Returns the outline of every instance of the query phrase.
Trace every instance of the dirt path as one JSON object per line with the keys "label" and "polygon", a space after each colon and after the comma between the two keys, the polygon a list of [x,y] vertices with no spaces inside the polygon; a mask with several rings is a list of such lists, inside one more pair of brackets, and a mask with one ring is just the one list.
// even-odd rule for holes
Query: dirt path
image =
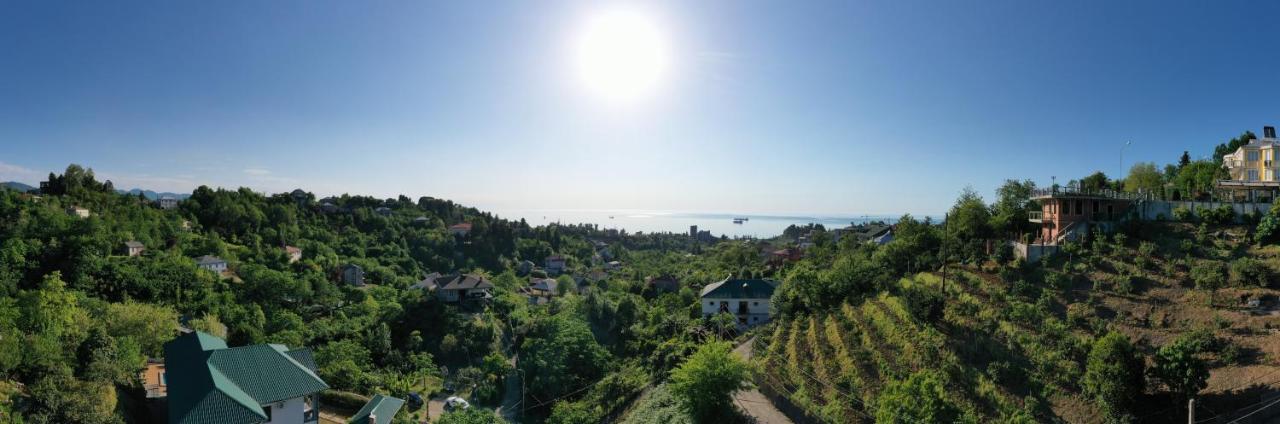
{"label": "dirt path", "polygon": [[[740,391],[734,394],[735,402],[754,423],[763,424],[794,424],[779,409],[775,407],[769,399],[756,389],[752,389]],[[753,337],[734,349],[734,353],[745,360],[750,361],[752,357],[751,347],[754,341]]]}
{"label": "dirt path", "polygon": [[514,356],[507,361],[511,366],[513,371],[508,374],[504,382],[504,393],[501,405],[495,409],[495,414],[500,416],[508,422],[517,422],[516,417],[520,414],[522,389],[519,377],[519,373],[515,370],[517,366],[517,358]]}

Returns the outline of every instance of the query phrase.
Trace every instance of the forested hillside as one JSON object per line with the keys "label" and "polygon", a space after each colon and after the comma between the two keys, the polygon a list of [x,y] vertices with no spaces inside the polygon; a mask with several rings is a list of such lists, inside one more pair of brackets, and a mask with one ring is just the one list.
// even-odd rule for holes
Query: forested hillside
{"label": "forested hillside", "polygon": [[[601,419],[615,412],[651,381],[660,379],[703,341],[727,332],[697,318],[696,289],[730,274],[764,272],[754,250],[734,243],[696,244],[683,235],[622,233],[585,226],[533,227],[439,199],[379,199],[357,196],[317,199],[309,193],[264,195],[247,189],[229,190],[200,187],[174,210],[163,210],[146,198],[115,193],[109,182],[98,182],[91,171],[72,164],[62,175],[51,175],[44,193],[38,195],[0,189],[0,422],[130,422],[144,418],[137,371],[184,327],[224,336],[231,346],[269,342],[314,349],[321,377],[333,388],[326,403],[340,407],[375,393],[436,393],[447,382],[481,406],[497,407],[503,400],[504,379],[517,373],[527,377],[525,400],[516,414],[537,422],[557,412],[562,423]],[[489,278],[496,286],[493,300],[483,307],[447,306],[433,295],[408,287],[429,273],[472,272]],[[516,274],[521,260],[539,264],[553,253],[566,257],[569,272],[559,277],[562,295],[545,305],[533,305],[519,292],[529,277]],[[341,282],[338,269],[347,263],[362,266],[368,285],[357,288]],[[644,284],[647,276],[670,275],[685,283],[669,294]],[[230,262],[224,275],[197,268],[194,258],[210,254]],[[124,253],[125,241],[139,241],[147,250],[133,258]],[[425,419],[425,409],[400,413],[397,420]],[[300,247],[302,259],[291,264],[283,246]],[[450,234],[448,225],[471,223],[466,236]],[[603,255],[627,265],[605,273]],[[89,210],[87,219],[67,212],[74,206]]]}

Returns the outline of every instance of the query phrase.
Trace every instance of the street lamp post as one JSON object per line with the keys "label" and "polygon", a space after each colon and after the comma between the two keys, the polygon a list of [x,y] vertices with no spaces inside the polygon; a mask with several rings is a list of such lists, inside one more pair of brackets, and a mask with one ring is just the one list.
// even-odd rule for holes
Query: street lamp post
{"label": "street lamp post", "polygon": [[1120,167],[1119,172],[1116,177],[1117,179],[1121,178],[1125,175],[1124,170],[1124,163],[1123,156],[1125,151],[1132,143],[1132,141],[1127,141],[1120,150]]}

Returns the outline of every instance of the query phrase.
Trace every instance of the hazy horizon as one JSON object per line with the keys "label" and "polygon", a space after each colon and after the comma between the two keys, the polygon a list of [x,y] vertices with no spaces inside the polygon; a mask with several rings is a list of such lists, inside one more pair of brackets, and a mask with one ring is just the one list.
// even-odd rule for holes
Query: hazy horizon
{"label": "hazy horizon", "polygon": [[792,4],[753,2],[557,2],[485,4],[387,3],[378,5],[288,2],[195,4],[132,2],[102,4],[10,3],[0,17],[0,179],[33,184],[75,162],[122,187],[187,193],[199,184],[280,193],[300,187],[319,194],[434,196],[486,209],[625,209],[782,214],[942,214],[967,185],[991,201],[1004,178],[1065,181],[1099,170],[1111,175],[1126,167],[1140,161],[1171,163],[1186,149],[1197,159],[1240,132],[1280,123],[1278,76],[1280,37],[1271,36],[1265,17],[1280,16],[1280,4],[1211,4],[1192,2],[985,3],[847,2]]}

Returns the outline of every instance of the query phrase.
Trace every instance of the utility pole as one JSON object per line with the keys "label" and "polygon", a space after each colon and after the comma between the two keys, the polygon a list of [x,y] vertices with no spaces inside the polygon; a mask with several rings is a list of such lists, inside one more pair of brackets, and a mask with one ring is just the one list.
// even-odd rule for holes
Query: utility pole
{"label": "utility pole", "polygon": [[1195,401],[1194,397],[1188,400],[1188,424],[1195,424],[1196,421],[1195,416]]}
{"label": "utility pole", "polygon": [[942,292],[943,298],[943,302],[945,305],[946,294],[947,296],[946,285],[948,272],[947,239],[949,224],[949,212],[944,215],[943,234],[941,252],[943,263]]}

